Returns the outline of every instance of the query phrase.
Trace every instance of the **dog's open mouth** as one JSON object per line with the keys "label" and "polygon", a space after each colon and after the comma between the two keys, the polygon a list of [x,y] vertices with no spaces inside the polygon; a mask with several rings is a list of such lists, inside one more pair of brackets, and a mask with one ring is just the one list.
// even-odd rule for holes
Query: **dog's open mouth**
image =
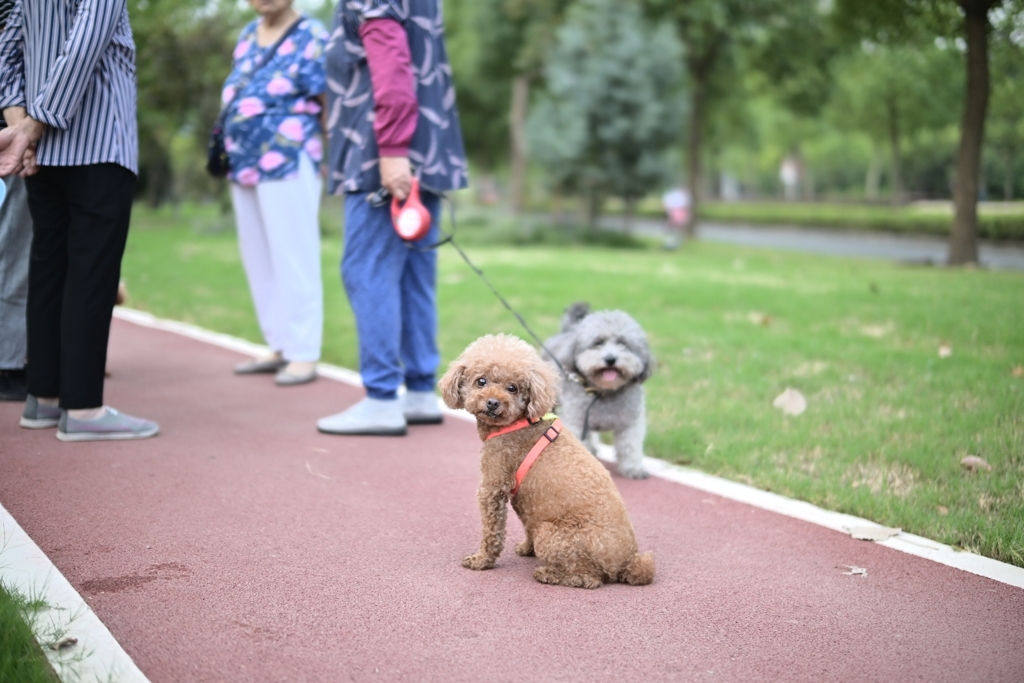
{"label": "dog's open mouth", "polygon": [[600,374],[602,380],[607,383],[613,383],[619,378],[620,374],[616,369],[612,368],[608,368],[603,370]]}

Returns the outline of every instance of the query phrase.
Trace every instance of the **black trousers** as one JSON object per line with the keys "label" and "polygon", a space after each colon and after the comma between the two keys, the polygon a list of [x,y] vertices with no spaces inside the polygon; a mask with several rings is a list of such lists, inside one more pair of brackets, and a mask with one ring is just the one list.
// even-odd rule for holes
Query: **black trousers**
{"label": "black trousers", "polygon": [[29,207],[34,227],[31,249],[27,311],[28,362],[27,367],[28,392],[35,397],[59,397],[63,409],[83,409],[103,406],[103,387],[109,331],[130,220],[135,175],[124,167],[110,163],[66,167],[42,166],[37,174],[26,179]]}

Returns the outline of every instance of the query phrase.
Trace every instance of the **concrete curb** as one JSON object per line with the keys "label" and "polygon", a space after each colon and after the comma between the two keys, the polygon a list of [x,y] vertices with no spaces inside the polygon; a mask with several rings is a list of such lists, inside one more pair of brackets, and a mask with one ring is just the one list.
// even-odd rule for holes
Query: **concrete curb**
{"label": "concrete curb", "polygon": [[[58,676],[65,683],[92,681],[99,683],[149,683],[147,679],[90,607],[4,507],[0,504],[0,579],[6,587],[32,599],[41,599],[49,606],[37,613],[31,625],[36,638]],[[78,639],[74,645],[57,650],[50,646],[68,638]]]}

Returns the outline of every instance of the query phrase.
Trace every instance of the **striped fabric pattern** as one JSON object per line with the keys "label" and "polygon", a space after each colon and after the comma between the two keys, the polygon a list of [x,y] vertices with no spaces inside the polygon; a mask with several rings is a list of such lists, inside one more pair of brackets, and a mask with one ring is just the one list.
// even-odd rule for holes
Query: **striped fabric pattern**
{"label": "striped fabric pattern", "polygon": [[7,19],[13,8],[14,4],[14,0],[0,0],[0,29],[6,24]]}
{"label": "striped fabric pattern", "polygon": [[30,116],[48,125],[37,147],[38,164],[46,166],[70,166],[110,162],[118,164],[138,174],[138,148],[136,110],[135,49],[129,22],[126,0],[15,0],[6,26],[0,36],[0,107],[25,106]]}

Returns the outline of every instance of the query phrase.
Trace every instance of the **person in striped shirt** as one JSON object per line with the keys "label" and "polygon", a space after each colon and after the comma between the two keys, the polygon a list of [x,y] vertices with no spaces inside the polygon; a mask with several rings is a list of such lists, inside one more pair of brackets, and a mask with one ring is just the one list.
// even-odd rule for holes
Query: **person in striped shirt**
{"label": "person in striped shirt", "polygon": [[[0,401],[25,401],[27,392],[25,375],[26,343],[26,314],[29,256],[32,233],[31,219],[28,210],[24,179],[17,175],[12,175],[3,179],[7,197],[0,204]],[[0,32],[5,24],[14,4],[14,0],[0,0]],[[0,129],[6,125],[0,117]]]}
{"label": "person in striped shirt", "polygon": [[21,425],[30,428],[57,427],[57,438],[66,441],[143,438],[157,434],[158,426],[152,421],[132,417],[103,405],[104,374],[110,323],[126,241],[138,164],[136,109],[135,50],[125,0],[16,0],[0,38],[0,108],[9,127],[0,132],[0,177],[19,172],[25,179],[34,230],[31,247],[27,317],[28,338],[27,399]]}

